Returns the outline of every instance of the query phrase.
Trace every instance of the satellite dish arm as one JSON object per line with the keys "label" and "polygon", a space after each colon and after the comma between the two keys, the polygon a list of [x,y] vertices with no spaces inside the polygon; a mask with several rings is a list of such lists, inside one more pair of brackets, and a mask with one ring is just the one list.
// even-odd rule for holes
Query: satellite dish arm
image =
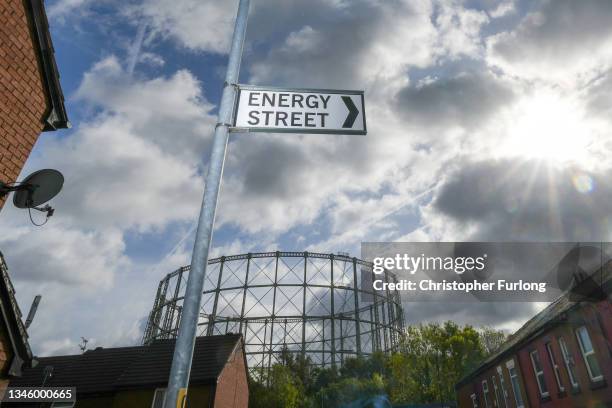
{"label": "satellite dish arm", "polygon": [[27,183],[16,182],[14,183],[5,183],[0,181],[0,200],[7,195],[12,192],[27,191],[28,201],[32,201],[32,196],[37,186]]}

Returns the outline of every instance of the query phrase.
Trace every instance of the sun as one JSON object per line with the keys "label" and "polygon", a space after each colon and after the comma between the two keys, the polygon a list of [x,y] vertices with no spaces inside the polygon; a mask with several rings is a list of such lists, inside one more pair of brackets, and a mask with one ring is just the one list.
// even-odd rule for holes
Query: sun
{"label": "sun", "polygon": [[589,142],[593,140],[595,131],[587,118],[582,107],[575,98],[563,97],[556,93],[548,91],[536,93],[521,100],[510,111],[507,118],[506,137],[499,152],[505,155],[518,156],[528,159],[537,159],[554,162],[582,162],[588,160]]}

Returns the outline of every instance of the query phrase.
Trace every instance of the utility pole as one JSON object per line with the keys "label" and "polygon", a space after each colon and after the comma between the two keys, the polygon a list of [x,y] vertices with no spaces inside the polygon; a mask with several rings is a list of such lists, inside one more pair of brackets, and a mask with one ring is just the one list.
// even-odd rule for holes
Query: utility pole
{"label": "utility pole", "polygon": [[182,408],[186,398],[197,330],[200,306],[210,247],[213,231],[215,213],[222,176],[230,125],[232,118],[247,23],[250,0],[240,0],[234,30],[226,75],[211,152],[210,161],[205,183],[205,190],[201,207],[188,280],[184,299],[180,325],[175,347],[166,396],[164,403],[164,408]]}

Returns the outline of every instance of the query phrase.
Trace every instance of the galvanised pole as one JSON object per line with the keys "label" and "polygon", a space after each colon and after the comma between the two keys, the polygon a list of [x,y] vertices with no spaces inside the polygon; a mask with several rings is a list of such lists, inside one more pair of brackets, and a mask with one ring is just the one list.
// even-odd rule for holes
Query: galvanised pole
{"label": "galvanised pole", "polygon": [[220,104],[217,123],[214,136],[204,194],[200,212],[190,270],[184,300],[180,326],[176,342],[165,402],[163,408],[177,408],[179,393],[182,399],[188,385],[195,341],[197,332],[197,326],[210,245],[212,237],[217,200],[221,182],[230,126],[232,119],[234,103],[246,30],[250,0],[240,0],[234,30],[223,92]]}
{"label": "galvanised pole", "polygon": [[302,321],[302,359],[305,360],[306,354],[306,307],[307,285],[307,272],[308,252],[304,252],[304,259],[303,282],[303,298]]}

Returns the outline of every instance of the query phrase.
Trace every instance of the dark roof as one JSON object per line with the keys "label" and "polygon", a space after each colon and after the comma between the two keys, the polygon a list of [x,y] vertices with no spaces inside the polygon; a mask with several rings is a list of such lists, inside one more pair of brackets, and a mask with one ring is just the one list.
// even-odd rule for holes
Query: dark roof
{"label": "dark roof", "polygon": [[[610,261],[591,276],[592,280],[586,280],[579,283],[552,302],[543,310],[534,316],[512,335],[493,353],[484,360],[480,366],[460,380],[456,385],[457,388],[467,383],[472,379],[492,366],[494,366],[499,359],[514,352],[528,342],[537,337],[552,327],[562,322],[567,320],[567,314],[573,309],[581,305],[580,299],[586,297],[585,303],[592,301],[590,294],[602,291],[604,296],[609,296],[611,292],[612,276],[612,261]],[[584,288],[588,288],[591,293],[585,293]],[[592,288],[589,285],[595,282],[596,287]]]}
{"label": "dark roof", "polygon": [[46,94],[50,104],[50,108],[47,114],[45,121],[44,131],[61,129],[70,127],[70,123],[68,119],[64,103],[64,98],[59,78],[60,78],[54,54],[54,50],[44,5],[44,0],[27,0],[25,2],[33,24],[33,28],[35,36],[34,41],[38,48],[39,58],[42,70],[41,72]]}
{"label": "dark roof", "polygon": [[31,364],[32,354],[28,341],[28,336],[24,325],[22,321],[22,315],[15,297],[15,291],[8,273],[8,269],[3,256],[0,251],[0,317],[7,328],[8,339],[14,356],[10,366],[8,374],[11,376],[17,376],[21,375],[22,366]]}
{"label": "dark roof", "polygon": [[[145,353],[125,370],[116,383],[117,387],[124,388],[136,388],[152,384],[164,384],[168,381],[174,348],[175,340],[159,340],[149,345]],[[238,345],[241,338],[240,334],[229,334],[216,336],[198,337],[196,340],[190,376],[190,383],[202,383],[215,382],[232,354]]]}
{"label": "dark roof", "polygon": [[[25,370],[23,377],[11,381],[10,385],[15,387],[40,386],[45,372],[45,367],[53,366],[53,376],[46,382],[45,386],[76,386],[78,394],[99,394],[112,392],[119,389],[127,389],[150,388],[165,385],[168,381],[175,340],[160,340],[146,346],[111,348],[101,348],[89,350],[82,354],[39,358],[37,367]],[[196,340],[190,380],[190,384],[214,384],[233,352],[242,345],[241,335],[226,335],[199,337]]]}

